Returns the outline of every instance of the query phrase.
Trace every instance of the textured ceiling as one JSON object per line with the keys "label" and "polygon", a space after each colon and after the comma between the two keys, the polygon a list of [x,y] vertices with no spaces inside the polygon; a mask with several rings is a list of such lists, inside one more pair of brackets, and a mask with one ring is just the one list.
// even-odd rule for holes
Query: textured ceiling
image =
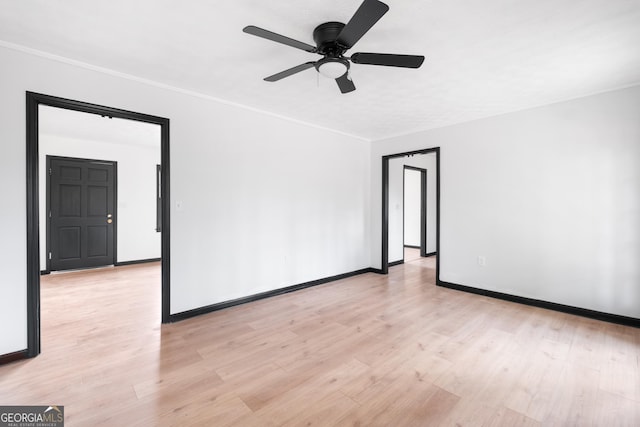
{"label": "textured ceiling", "polygon": [[305,62],[318,59],[319,56],[242,33],[242,27],[251,24],[312,44],[312,30],[320,23],[332,20],[346,22],[360,4],[360,0],[318,0],[299,2],[288,0],[183,1],[161,0],[114,0],[101,2],[81,0],[0,0],[0,42],[31,48],[299,120],[371,140],[481,118],[640,83],[640,0],[508,0],[386,1],[391,10],[348,52],[423,54],[427,59],[420,70],[354,64],[350,72],[358,90],[349,94],[341,95],[334,81],[319,77],[313,68],[273,84],[262,81],[264,77]]}

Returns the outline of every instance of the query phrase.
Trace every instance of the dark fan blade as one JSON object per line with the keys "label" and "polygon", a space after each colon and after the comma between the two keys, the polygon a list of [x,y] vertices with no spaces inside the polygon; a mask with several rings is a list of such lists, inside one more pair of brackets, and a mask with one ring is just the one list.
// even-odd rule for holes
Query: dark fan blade
{"label": "dark fan blade", "polygon": [[280,43],[309,52],[316,53],[317,48],[313,46],[290,38],[255,26],[248,26],[243,29],[243,32],[260,37]]}
{"label": "dark fan blade", "polygon": [[387,5],[377,0],[364,0],[349,22],[345,26],[337,37],[337,41],[345,48],[350,48],[390,9]]}
{"label": "dark fan blade", "polygon": [[339,87],[340,91],[344,94],[344,93],[348,93],[354,91],[356,88],[352,80],[348,77],[348,72],[343,75],[335,79]]}
{"label": "dark fan blade", "polygon": [[424,56],[391,54],[369,53],[354,53],[350,58],[353,63],[362,64],[402,67],[409,68],[419,68],[422,64],[424,60]]}
{"label": "dark fan blade", "polygon": [[315,62],[308,62],[303,64],[299,65],[278,73],[265,78],[264,79],[265,81],[274,82],[302,71],[311,68],[315,65]]}

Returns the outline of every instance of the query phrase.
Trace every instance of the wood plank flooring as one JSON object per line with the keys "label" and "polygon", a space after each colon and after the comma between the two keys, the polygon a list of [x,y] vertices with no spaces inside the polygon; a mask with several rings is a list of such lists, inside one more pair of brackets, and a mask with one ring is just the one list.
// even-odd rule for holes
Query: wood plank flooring
{"label": "wood plank flooring", "polygon": [[391,268],[388,276],[367,274],[232,308],[168,325],[160,326],[160,271],[158,263],[43,276],[42,281],[42,354],[37,358],[0,366],[0,404],[64,405],[67,426],[177,425],[182,426],[626,426],[640,426],[640,330],[435,287],[435,258],[416,259]]}

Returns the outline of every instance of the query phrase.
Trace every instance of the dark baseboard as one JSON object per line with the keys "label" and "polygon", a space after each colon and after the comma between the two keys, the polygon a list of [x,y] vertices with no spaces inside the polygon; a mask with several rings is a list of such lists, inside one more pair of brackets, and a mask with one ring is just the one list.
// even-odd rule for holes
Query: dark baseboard
{"label": "dark baseboard", "polygon": [[40,273],[40,275],[47,275],[51,273],[51,271],[49,270],[41,270]]}
{"label": "dark baseboard", "polygon": [[7,364],[16,361],[26,359],[28,358],[28,351],[27,349],[19,351],[10,353],[2,355],[0,355],[0,365]]}
{"label": "dark baseboard", "polygon": [[436,285],[448,288],[489,297],[532,306],[566,313],[612,323],[640,328],[640,319],[612,314],[571,306],[540,300],[517,296],[494,291],[471,287],[438,280]]}
{"label": "dark baseboard", "polygon": [[388,263],[388,266],[391,267],[402,264],[404,264],[404,260],[400,260],[396,261]]}
{"label": "dark baseboard", "polygon": [[424,255],[426,256],[423,257],[429,257],[438,255],[437,254],[437,252],[430,252]]}
{"label": "dark baseboard", "polygon": [[404,245],[405,248],[420,249],[420,246],[410,245]]}
{"label": "dark baseboard", "polygon": [[169,322],[171,323],[231,307],[247,303],[296,291],[315,286],[370,272],[379,272],[372,268],[363,269],[312,281],[273,290],[251,295],[249,296],[222,302],[170,315]]}
{"label": "dark baseboard", "polygon": [[114,266],[122,266],[138,264],[154,262],[158,262],[161,261],[161,258],[152,258],[148,259],[137,260],[118,262],[114,263]]}
{"label": "dark baseboard", "polygon": [[376,268],[369,268],[370,272],[377,274],[385,274],[382,271],[382,269]]}

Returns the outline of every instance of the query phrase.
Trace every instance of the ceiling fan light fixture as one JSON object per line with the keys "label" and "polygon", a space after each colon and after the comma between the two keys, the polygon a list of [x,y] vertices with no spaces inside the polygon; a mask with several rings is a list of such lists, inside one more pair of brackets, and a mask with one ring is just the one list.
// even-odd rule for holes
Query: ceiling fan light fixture
{"label": "ceiling fan light fixture", "polygon": [[322,56],[317,62],[309,61],[264,78],[267,82],[275,82],[308,69],[315,67],[318,73],[330,79],[334,79],[342,94],[353,92],[356,88],[349,73],[351,63],[406,68],[419,68],[424,60],[424,56],[414,55],[356,52],[345,58],[344,53],[349,50],[383,17],[389,10],[389,6],[379,0],[363,0],[361,5],[346,24],[335,21],[331,21],[320,24],[313,30],[313,38],[315,46],[251,25],[247,26],[242,30],[246,33]]}
{"label": "ceiling fan light fixture", "polygon": [[336,79],[344,75],[348,70],[349,66],[348,61],[340,58],[333,58],[327,57],[318,61],[316,67],[317,71],[322,75],[328,78]]}

